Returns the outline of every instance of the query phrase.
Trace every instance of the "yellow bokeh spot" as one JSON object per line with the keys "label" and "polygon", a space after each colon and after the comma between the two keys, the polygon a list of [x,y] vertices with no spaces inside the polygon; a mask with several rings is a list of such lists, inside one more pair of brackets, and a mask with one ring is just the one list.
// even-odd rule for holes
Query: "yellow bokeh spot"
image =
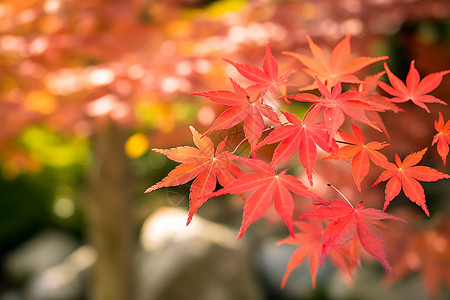
{"label": "yellow bokeh spot", "polygon": [[247,1],[239,0],[224,0],[220,1],[214,2],[206,9],[209,14],[213,16],[222,16],[228,13],[243,10],[247,3]]}
{"label": "yellow bokeh spot", "polygon": [[127,139],[125,146],[125,153],[131,158],[136,158],[144,154],[148,149],[149,145],[147,137],[144,134],[140,133],[135,133]]}
{"label": "yellow bokeh spot", "polygon": [[57,198],[53,204],[53,213],[60,218],[69,218],[74,214],[76,207],[75,209],[75,204],[73,200],[69,198]]}
{"label": "yellow bokeh spot", "polygon": [[51,94],[45,91],[41,90],[42,91],[34,91],[28,94],[26,97],[24,104],[28,109],[35,111],[37,111],[43,114],[48,114],[52,113],[56,109],[57,103],[55,97]]}

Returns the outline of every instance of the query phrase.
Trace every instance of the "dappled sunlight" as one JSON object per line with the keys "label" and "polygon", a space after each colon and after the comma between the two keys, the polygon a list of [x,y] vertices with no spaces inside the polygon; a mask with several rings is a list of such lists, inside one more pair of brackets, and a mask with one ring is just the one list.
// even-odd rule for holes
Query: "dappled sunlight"
{"label": "dappled sunlight", "polygon": [[48,0],[43,3],[43,10],[48,14],[55,14],[59,12],[61,10],[62,6],[61,4],[62,0]]}
{"label": "dappled sunlight", "polygon": [[70,217],[74,214],[75,210],[75,205],[73,200],[69,198],[59,198],[54,201],[53,210],[54,214],[60,218],[68,218]]}
{"label": "dappled sunlight", "polygon": [[201,124],[206,126],[210,126],[216,118],[216,115],[213,109],[209,106],[205,106],[201,108],[198,113],[198,120]]}
{"label": "dappled sunlight", "polygon": [[115,74],[114,73],[111,69],[107,68],[98,68],[96,69],[91,70],[93,71],[88,72],[87,79],[90,84],[94,86],[106,85],[111,83],[113,82],[115,78]]}
{"label": "dappled sunlight", "polygon": [[[186,211],[176,208],[163,207],[154,212],[143,224],[140,238],[140,242],[143,248],[147,251],[154,251],[158,249],[163,249],[167,244],[174,243],[185,242],[195,238],[202,239],[216,243],[222,246],[235,248],[239,247],[239,243],[235,240],[235,234],[230,230],[217,224],[205,220],[198,216],[186,227]],[[203,249],[205,252],[207,249]]]}

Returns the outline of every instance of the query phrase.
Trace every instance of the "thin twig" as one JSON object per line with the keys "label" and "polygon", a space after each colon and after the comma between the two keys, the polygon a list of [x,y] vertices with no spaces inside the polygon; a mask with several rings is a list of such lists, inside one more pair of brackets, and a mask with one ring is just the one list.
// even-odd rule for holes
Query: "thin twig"
{"label": "thin twig", "polygon": [[[264,129],[263,132],[273,129],[273,128],[287,124],[287,122],[285,123],[281,123],[270,126]],[[247,137],[245,137],[235,148],[232,153],[232,154],[236,154],[235,153],[238,149],[247,139]]]}
{"label": "thin twig", "polygon": [[313,103],[308,109],[303,118],[302,119],[302,123],[304,123],[304,122],[312,109],[317,105],[317,103]]}
{"label": "thin twig", "polygon": [[319,173],[315,167],[314,169],[316,172],[322,179],[327,185],[328,186],[332,188],[341,195],[350,206],[354,209],[354,206],[352,204],[344,194],[328,181],[324,178],[320,172]]}
{"label": "thin twig", "polygon": [[349,145],[356,145],[354,143],[346,142],[347,141],[334,140],[338,143]]}

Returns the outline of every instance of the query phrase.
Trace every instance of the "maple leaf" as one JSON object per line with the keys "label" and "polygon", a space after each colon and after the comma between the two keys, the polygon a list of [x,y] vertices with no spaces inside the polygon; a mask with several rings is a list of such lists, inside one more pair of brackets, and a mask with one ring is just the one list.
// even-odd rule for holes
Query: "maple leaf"
{"label": "maple leaf", "polygon": [[252,92],[261,90],[264,95],[268,89],[275,96],[277,93],[276,87],[280,87],[282,94],[286,94],[285,93],[286,86],[290,86],[295,85],[287,80],[287,78],[292,72],[292,70],[278,77],[278,64],[276,60],[271,51],[270,43],[268,43],[266,48],[266,52],[261,69],[257,67],[247,64],[236,63],[226,59],[223,60],[234,66],[239,73],[246,78],[256,83],[247,89]]}
{"label": "maple leaf", "polygon": [[339,133],[343,140],[349,144],[339,148],[338,152],[322,159],[352,159],[351,165],[353,178],[359,191],[361,191],[361,182],[368,174],[370,167],[370,160],[377,165],[383,167],[387,166],[388,162],[386,157],[377,150],[379,150],[389,145],[390,144],[385,144],[375,141],[365,144],[364,134],[363,134],[362,130],[352,123],[353,132],[355,136],[342,132]]}
{"label": "maple leaf", "polygon": [[260,92],[255,92],[249,96],[246,89],[230,79],[234,88],[234,92],[222,90],[205,92],[192,93],[192,95],[202,96],[208,98],[214,102],[219,104],[233,106],[226,110],[216,119],[211,127],[202,136],[206,136],[213,131],[223,129],[227,129],[232,127],[243,121],[244,121],[244,133],[251,147],[252,152],[254,152],[258,140],[262,134],[264,127],[264,123],[263,116],[264,116],[276,123],[280,122],[277,115],[270,106],[263,104]]}
{"label": "maple leaf", "polygon": [[391,72],[386,63],[384,63],[384,67],[388,76],[390,82],[392,86],[380,81],[378,84],[383,90],[394,97],[389,100],[396,103],[401,103],[410,100],[415,104],[430,113],[428,108],[425,103],[438,103],[447,105],[445,102],[431,95],[426,95],[436,88],[440,83],[444,75],[450,73],[450,70],[429,74],[421,80],[419,73],[415,67],[414,60],[411,63],[410,68],[406,80],[406,85],[395,75]]}
{"label": "maple leaf", "polygon": [[319,110],[324,112],[324,119],[325,125],[328,129],[329,139],[329,145],[331,145],[332,139],[345,120],[345,115],[349,116],[352,119],[369,125],[377,130],[382,131],[380,128],[365,115],[365,110],[374,111],[378,110],[369,104],[362,101],[360,99],[363,93],[356,91],[349,91],[342,93],[342,88],[339,81],[330,92],[326,86],[316,77],[319,90],[322,95],[322,97],[306,93],[290,95],[285,97],[299,101],[303,101],[316,103],[316,106],[311,110]]}
{"label": "maple leaf", "polygon": [[434,145],[437,141],[437,148],[438,152],[442,159],[444,167],[446,164],[446,159],[449,151],[450,137],[450,121],[447,121],[444,125],[444,119],[440,111],[439,113],[439,120],[434,122],[434,126],[437,132],[438,132],[433,138],[432,145]]}
{"label": "maple leaf", "polygon": [[248,159],[238,157],[235,159],[243,162],[255,172],[244,174],[239,177],[223,188],[204,197],[209,198],[227,194],[236,194],[249,191],[253,191],[246,201],[244,208],[243,219],[241,227],[238,234],[238,240],[242,237],[249,225],[257,220],[266,213],[273,200],[276,211],[285,222],[292,236],[294,236],[293,225],[292,219],[294,206],[293,200],[291,192],[300,195],[320,199],[317,195],[308,190],[306,186],[294,176],[287,174],[287,169],[277,174],[274,171],[273,167],[260,160],[254,159]]}
{"label": "maple leaf", "polygon": [[361,243],[365,250],[379,261],[390,274],[395,274],[387,258],[386,253],[385,241],[383,233],[373,224],[373,220],[385,220],[387,219],[405,222],[404,220],[373,208],[365,208],[361,201],[354,209],[348,202],[341,200],[330,200],[319,203],[321,206],[312,212],[301,216],[300,219],[319,219],[332,221],[326,227],[323,236],[324,241],[319,264],[321,267],[326,256],[330,250],[338,246],[344,245],[353,239],[357,235]]}
{"label": "maple leaf", "polygon": [[441,179],[450,178],[450,176],[429,167],[423,166],[414,166],[419,163],[428,148],[422,150],[411,154],[406,157],[403,162],[397,154],[395,154],[395,163],[397,164],[390,163],[384,168],[388,169],[382,173],[372,186],[375,186],[383,181],[388,181],[385,190],[385,201],[383,211],[385,211],[391,200],[392,200],[399,194],[402,188],[407,197],[423,209],[427,216],[430,216],[428,209],[427,209],[425,196],[423,188],[418,181],[433,182]]}
{"label": "maple leaf", "polygon": [[392,102],[387,98],[378,94],[374,94],[379,82],[379,78],[387,72],[383,71],[371,76],[366,77],[363,82],[361,82],[357,90],[362,93],[361,101],[369,103],[370,105],[383,111],[387,110],[391,110],[395,112],[395,113],[400,112],[407,112],[400,108]]}
{"label": "maple leaf", "polygon": [[236,157],[228,151],[223,151],[226,143],[226,139],[223,140],[214,152],[214,145],[210,138],[206,137],[202,138],[200,134],[191,126],[190,129],[193,135],[193,140],[198,149],[193,147],[186,146],[169,149],[151,149],[154,151],[165,155],[171,160],[182,163],[173,170],[164,178],[161,181],[150,187],[144,192],[147,193],[159,188],[175,186],[184,184],[195,178],[190,189],[189,200],[190,198],[189,207],[190,206],[187,224],[188,225],[197,210],[207,199],[202,196],[212,192],[216,187],[216,180],[223,186],[226,186],[243,173],[233,162]]}
{"label": "maple leaf", "polygon": [[[287,268],[281,283],[281,288],[284,288],[291,271],[297,267],[309,256],[309,266],[312,279],[312,287],[316,288],[316,277],[319,265],[319,261],[324,243],[323,236],[323,229],[322,222],[319,220],[312,219],[307,221],[295,222],[293,223],[301,232],[295,234],[295,237],[288,237],[276,243],[277,246],[283,244],[302,244],[292,255],[288,263]],[[334,248],[329,252],[329,256],[334,265],[345,272],[351,275],[351,267],[346,258],[345,251],[343,251],[339,248]]]}
{"label": "maple leaf", "polygon": [[[380,77],[385,74],[385,71],[376,74],[371,76],[366,77],[363,82],[359,85],[358,89],[362,94],[360,101],[367,103],[380,111],[392,110],[396,113],[401,112],[407,112],[400,108],[385,97],[375,93],[378,83]],[[368,119],[370,120],[386,134],[387,138],[390,138],[385,125],[378,111],[372,111],[366,110],[365,113]]]}
{"label": "maple leaf", "polygon": [[292,124],[288,124],[274,128],[272,132],[258,145],[258,149],[263,145],[275,143],[282,140],[275,150],[272,159],[271,165],[275,165],[288,158],[298,150],[298,156],[301,163],[305,169],[311,186],[313,185],[312,178],[312,173],[317,157],[317,145],[325,151],[330,152],[337,150],[338,146],[334,141],[329,146],[329,141],[330,137],[326,127],[323,121],[317,122],[318,110],[310,111],[306,118],[302,121],[294,114],[286,112],[282,112],[285,117]]}
{"label": "maple leaf", "polygon": [[[352,74],[360,70],[369,65],[382,60],[388,59],[388,56],[376,57],[357,57],[349,60],[351,53],[351,46],[350,44],[351,34],[349,34],[335,46],[329,59],[322,49],[314,43],[309,35],[306,36],[308,43],[314,57],[313,59],[305,55],[293,52],[287,51],[281,53],[292,56],[301,61],[307,68],[302,70],[313,78],[318,78],[321,82],[326,82],[329,87],[335,86],[338,82],[359,83],[360,81],[356,76]],[[318,81],[316,81],[309,85],[300,89],[302,91],[314,89],[318,87]]]}

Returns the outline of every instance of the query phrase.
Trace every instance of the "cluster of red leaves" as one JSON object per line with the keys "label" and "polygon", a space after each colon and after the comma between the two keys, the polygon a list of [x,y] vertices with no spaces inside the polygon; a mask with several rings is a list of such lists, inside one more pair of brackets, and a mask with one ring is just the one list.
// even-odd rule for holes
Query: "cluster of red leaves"
{"label": "cluster of red leaves", "polygon": [[[447,71],[430,74],[421,80],[413,61],[405,84],[391,72],[386,63],[384,72],[361,80],[354,73],[373,63],[385,60],[389,57],[358,57],[350,60],[350,34],[332,50],[330,60],[323,50],[307,37],[314,58],[291,52],[282,52],[299,60],[307,67],[302,70],[315,79],[313,83],[299,90],[304,91],[317,88],[321,96],[308,93],[286,95],[286,86],[294,85],[287,80],[290,72],[280,75],[277,62],[268,44],[261,69],[257,67],[225,60],[236,68],[239,73],[254,84],[246,88],[231,80],[234,91],[222,90],[192,93],[207,98],[216,103],[230,107],[222,113],[202,136],[191,127],[197,149],[190,147],[181,147],[168,150],[153,149],[182,164],[168,174],[163,180],[149,188],[146,193],[158,188],[184,184],[195,178],[191,186],[188,224],[197,210],[207,199],[226,194],[236,194],[245,200],[243,219],[238,238],[242,237],[248,227],[266,213],[272,201],[277,212],[287,225],[291,236],[279,243],[290,243],[302,245],[292,256],[282,283],[283,287],[290,272],[308,256],[314,287],[317,270],[328,255],[338,268],[349,274],[359,262],[358,243],[382,264],[388,272],[394,273],[387,258],[384,236],[377,226],[379,220],[405,221],[384,212],[389,204],[402,190],[409,199],[421,207],[429,217],[424,191],[419,181],[436,181],[450,176],[426,166],[417,166],[427,149],[410,154],[402,161],[396,153],[394,165],[379,151],[390,144],[377,141],[366,142],[362,130],[353,123],[357,121],[389,135],[379,113],[389,110],[396,112],[404,111],[394,104],[409,101],[430,112],[425,103],[446,103],[428,94],[438,86]],[[385,170],[372,186],[386,180],[384,211],[373,208],[366,208],[360,200],[356,207],[336,188],[326,182],[342,196],[343,200],[324,200],[313,193],[300,181],[286,170],[276,172],[277,165],[289,158],[297,152],[300,163],[304,167],[311,187],[317,158],[317,145],[330,155],[324,159],[351,160],[352,174],[357,187],[361,192],[361,183],[368,173],[372,162]],[[224,150],[226,139],[221,142],[215,151],[213,143],[207,136],[213,131],[231,128],[243,122],[245,136],[251,148],[251,158],[242,158]],[[313,103],[302,119],[293,113],[278,111],[267,103],[267,99],[278,98]],[[450,137],[450,122],[444,123],[443,115],[439,112],[439,120],[434,125],[438,132],[432,143],[438,143],[438,151],[445,165]],[[316,199],[318,207],[313,211],[301,216],[302,222],[293,222],[294,201],[291,193]],[[256,158],[256,153],[263,145],[279,143],[274,151],[270,165]],[[340,130],[347,119],[352,121],[353,135]],[[376,93],[377,85],[394,98],[385,98]],[[341,82],[359,85],[343,93]],[[254,171],[243,173],[235,163],[240,162]],[[388,76],[391,86],[378,80],[384,73]],[[276,124],[266,128],[263,116]],[[261,142],[262,132],[272,130]],[[215,191],[217,180],[223,188]],[[300,233],[294,234],[294,225],[299,229]],[[287,120],[283,124],[280,120],[281,116]],[[246,196],[241,193],[252,192]],[[338,135],[343,140],[336,140]]]}
{"label": "cluster of red leaves", "polygon": [[401,279],[419,270],[424,287],[430,295],[430,299],[445,299],[439,294],[443,284],[450,288],[450,270],[448,261],[450,256],[450,220],[443,218],[437,218],[432,226],[427,226],[414,229],[410,227],[401,226],[404,224],[392,224],[395,230],[389,230],[387,240],[393,244],[389,251],[393,261],[393,267],[396,271],[396,277],[390,276],[385,278],[387,283],[392,283]]}

